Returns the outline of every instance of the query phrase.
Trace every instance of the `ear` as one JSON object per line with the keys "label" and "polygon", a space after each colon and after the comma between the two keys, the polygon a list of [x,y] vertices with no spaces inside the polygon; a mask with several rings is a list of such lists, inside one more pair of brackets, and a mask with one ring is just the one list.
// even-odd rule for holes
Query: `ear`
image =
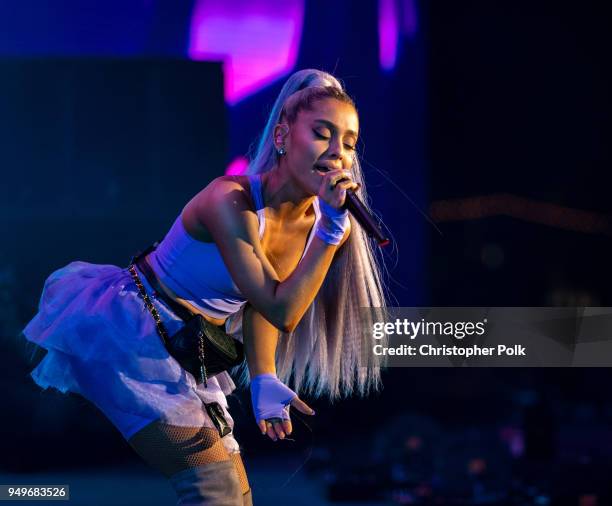
{"label": "ear", "polygon": [[285,140],[289,132],[289,127],[287,123],[280,123],[275,126],[274,131],[273,138],[275,147],[278,148],[285,144]]}

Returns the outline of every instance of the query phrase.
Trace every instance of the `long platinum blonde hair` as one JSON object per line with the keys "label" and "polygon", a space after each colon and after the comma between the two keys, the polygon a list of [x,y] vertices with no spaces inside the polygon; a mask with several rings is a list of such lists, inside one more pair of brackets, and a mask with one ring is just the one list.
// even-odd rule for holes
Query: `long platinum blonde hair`
{"label": "long platinum blonde hair", "polygon": [[[277,374],[280,380],[287,384],[291,382],[296,392],[304,392],[314,397],[327,396],[331,400],[357,393],[362,396],[381,389],[380,371],[382,363],[372,352],[371,312],[359,308],[379,308],[382,314],[386,307],[382,277],[381,260],[375,253],[369,239],[351,215],[351,232],[347,241],[336,253],[320,290],[293,333],[282,333],[278,342],[276,360]],[[315,69],[305,69],[295,73],[287,80],[273,106],[254,156],[248,167],[247,174],[259,174],[269,171],[276,164],[277,156],[273,141],[273,129],[279,121],[288,98],[298,91],[310,88],[319,96],[321,89],[331,87],[340,92],[352,103],[340,82],[331,74]],[[358,157],[355,156],[352,167],[353,180],[362,185],[357,194],[367,207],[366,187]],[[239,383],[248,384],[248,370],[245,366],[242,371]]]}

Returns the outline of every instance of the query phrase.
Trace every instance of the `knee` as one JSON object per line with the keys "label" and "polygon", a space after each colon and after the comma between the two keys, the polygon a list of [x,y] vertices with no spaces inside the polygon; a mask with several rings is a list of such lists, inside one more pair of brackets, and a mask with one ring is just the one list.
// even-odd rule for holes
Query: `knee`
{"label": "knee", "polygon": [[186,469],[171,476],[170,481],[178,497],[177,506],[243,506],[244,500],[240,482],[232,460],[224,460]]}

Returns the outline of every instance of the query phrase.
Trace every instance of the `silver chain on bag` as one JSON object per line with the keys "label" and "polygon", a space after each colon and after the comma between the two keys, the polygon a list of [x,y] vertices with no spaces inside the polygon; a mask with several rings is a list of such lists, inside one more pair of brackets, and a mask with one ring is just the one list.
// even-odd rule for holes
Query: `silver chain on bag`
{"label": "silver chain on bag", "polygon": [[[134,264],[131,264],[128,269],[148,310],[154,319],[157,331],[163,343],[167,350],[169,349],[168,343],[170,341],[168,333],[157,310],[154,306],[141,281],[136,271]],[[203,334],[201,330],[197,333],[198,341],[198,358],[200,362],[200,378],[206,389],[207,387],[207,374],[205,366],[204,343]]]}

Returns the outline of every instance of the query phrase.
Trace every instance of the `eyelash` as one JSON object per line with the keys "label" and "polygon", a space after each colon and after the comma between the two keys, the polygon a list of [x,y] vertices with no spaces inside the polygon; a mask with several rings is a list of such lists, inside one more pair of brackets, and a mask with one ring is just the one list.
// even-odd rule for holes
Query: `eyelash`
{"label": "eyelash", "polygon": [[[321,139],[322,140],[330,140],[330,138],[322,135],[315,130],[313,130],[313,132],[317,138]],[[356,147],[348,144],[344,144],[345,148],[349,150],[354,151],[356,150]]]}

